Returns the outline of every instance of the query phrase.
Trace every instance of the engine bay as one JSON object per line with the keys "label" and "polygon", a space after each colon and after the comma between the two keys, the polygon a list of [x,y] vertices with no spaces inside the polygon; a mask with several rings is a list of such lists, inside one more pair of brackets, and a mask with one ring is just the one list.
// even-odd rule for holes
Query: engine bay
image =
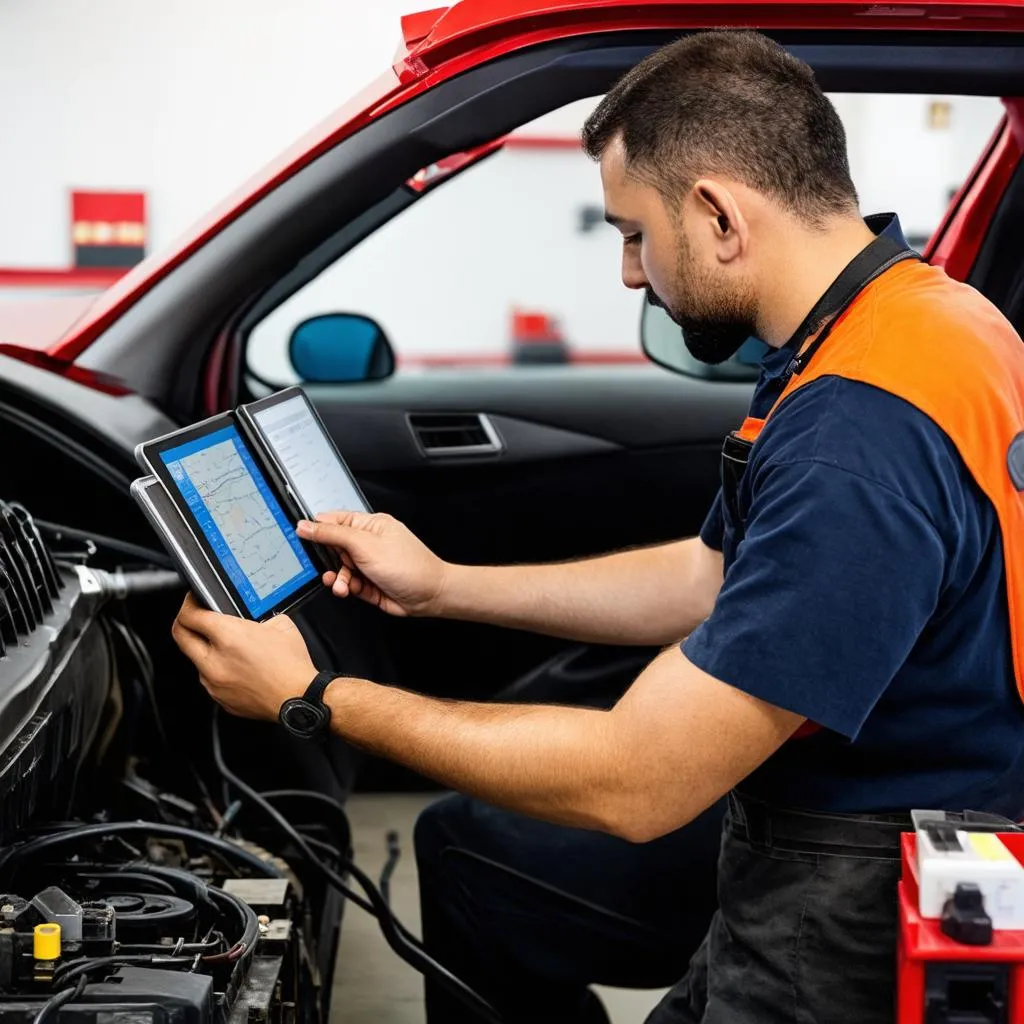
{"label": "engine bay", "polygon": [[[309,887],[289,863],[290,848],[265,849],[256,824],[246,835],[239,826],[241,804],[224,785],[223,804],[215,796],[183,743],[177,765],[140,751],[132,738],[147,735],[137,724],[146,713],[168,749],[170,745],[154,692],[152,659],[125,611],[132,599],[181,588],[175,574],[156,568],[111,571],[88,565],[96,546],[58,530],[39,527],[24,506],[0,502],[0,808],[0,1020],[119,1020],[203,1022],[224,1021],[314,1022],[325,1018],[341,908],[341,901]],[[297,821],[304,841],[317,844],[322,863],[338,868],[350,855],[343,806],[322,793],[297,791],[268,795],[283,805],[305,805]],[[171,770],[181,776],[180,793],[170,792],[146,776]],[[218,762],[224,764],[218,733],[215,741]]]}

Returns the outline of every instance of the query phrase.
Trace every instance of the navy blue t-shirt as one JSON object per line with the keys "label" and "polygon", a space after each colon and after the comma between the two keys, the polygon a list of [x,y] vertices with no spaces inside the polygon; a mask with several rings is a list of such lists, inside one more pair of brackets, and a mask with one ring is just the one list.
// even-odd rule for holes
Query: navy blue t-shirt
{"label": "navy blue t-shirt", "polygon": [[[737,546],[720,497],[700,533],[705,543],[725,553],[725,580],[712,614],[682,645],[687,658],[710,675],[772,704],[796,712],[824,728],[812,737],[791,740],[741,785],[745,792],[784,806],[849,813],[922,808],[986,810],[1016,818],[1024,808],[1024,710],[1013,673],[1001,536],[995,509],[976,485],[952,442],[932,420],[902,399],[864,383],[826,376],[795,391],[771,417],[752,453],[738,496],[747,520],[746,536]],[[775,402],[792,351],[784,347],[765,356],[750,415],[763,417]]]}

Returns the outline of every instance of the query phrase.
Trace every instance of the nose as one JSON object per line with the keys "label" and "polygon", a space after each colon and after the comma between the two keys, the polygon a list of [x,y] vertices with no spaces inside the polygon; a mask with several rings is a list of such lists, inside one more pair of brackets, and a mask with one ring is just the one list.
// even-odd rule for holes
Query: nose
{"label": "nose", "polygon": [[649,284],[643,269],[639,254],[628,247],[624,247],[622,259],[621,275],[623,284],[630,289],[638,290],[647,288]]}

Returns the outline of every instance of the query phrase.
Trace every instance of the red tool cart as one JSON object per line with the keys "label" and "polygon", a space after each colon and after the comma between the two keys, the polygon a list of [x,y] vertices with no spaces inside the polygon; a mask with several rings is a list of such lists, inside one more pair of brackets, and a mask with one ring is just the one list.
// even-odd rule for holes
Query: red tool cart
{"label": "red tool cart", "polygon": [[[940,919],[921,915],[921,870],[918,859],[919,831],[902,836],[902,878],[898,891],[900,922],[898,961],[897,1024],[1024,1024],[1024,930],[994,927],[979,886],[971,883],[957,884],[955,893],[947,899]],[[1024,865],[1024,833],[999,831],[983,827],[981,831],[993,834],[1017,861]],[[989,889],[989,902],[1000,899],[998,887],[994,895]]]}

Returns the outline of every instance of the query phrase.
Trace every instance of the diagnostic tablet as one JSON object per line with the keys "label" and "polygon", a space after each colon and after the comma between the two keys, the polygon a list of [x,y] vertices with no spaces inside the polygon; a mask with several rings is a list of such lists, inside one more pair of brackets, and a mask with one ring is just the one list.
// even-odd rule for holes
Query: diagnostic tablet
{"label": "diagnostic tablet", "polygon": [[238,411],[243,427],[256,435],[258,443],[268,457],[298,509],[305,517],[311,519],[320,513],[343,510],[369,512],[370,507],[312,404],[301,388],[291,387],[260,400],[241,406]]}
{"label": "diagnostic tablet", "polygon": [[134,480],[129,490],[192,591],[208,609],[228,614],[241,615],[240,611],[167,493],[154,475]]}
{"label": "diagnostic tablet", "polygon": [[163,485],[244,618],[263,620],[284,611],[321,589],[320,572],[311,552],[296,534],[293,522],[273,492],[230,412],[139,446],[138,458]]}

